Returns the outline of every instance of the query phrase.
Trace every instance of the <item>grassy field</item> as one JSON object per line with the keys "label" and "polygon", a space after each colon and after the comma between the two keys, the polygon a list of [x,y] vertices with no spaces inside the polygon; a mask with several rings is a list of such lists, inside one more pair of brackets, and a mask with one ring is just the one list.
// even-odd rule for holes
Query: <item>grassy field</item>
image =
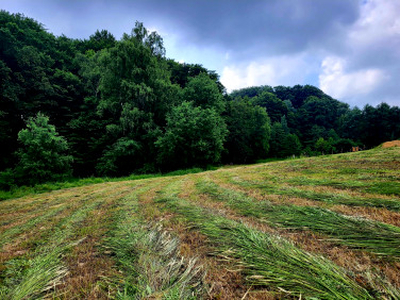
{"label": "grassy field", "polygon": [[218,170],[184,175],[98,183],[0,201],[0,299],[19,299],[42,298],[65,299],[109,298],[124,299],[292,299],[400,299],[400,147],[376,149],[362,152],[273,162],[246,166],[222,168]]}

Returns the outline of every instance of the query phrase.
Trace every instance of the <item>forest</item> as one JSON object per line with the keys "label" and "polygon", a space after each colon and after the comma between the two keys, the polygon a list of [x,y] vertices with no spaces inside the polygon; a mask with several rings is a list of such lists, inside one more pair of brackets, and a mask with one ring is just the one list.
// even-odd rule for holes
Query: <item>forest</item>
{"label": "forest", "polygon": [[375,107],[368,105],[360,109],[334,99],[316,87],[308,85],[251,87],[227,93],[216,72],[207,69],[200,64],[179,63],[167,57],[162,37],[155,32],[148,31],[141,22],[136,22],[131,32],[125,33],[119,41],[108,30],[98,30],[88,38],[83,40],[53,35],[40,23],[23,15],[0,11],[0,188],[6,189],[16,185],[32,185],[42,182],[61,180],[72,177],[111,176],[165,172],[173,170],[224,164],[246,164],[269,158],[283,158],[303,155],[308,156],[347,152],[354,146],[369,150],[385,141],[400,139],[400,108],[383,103]]}

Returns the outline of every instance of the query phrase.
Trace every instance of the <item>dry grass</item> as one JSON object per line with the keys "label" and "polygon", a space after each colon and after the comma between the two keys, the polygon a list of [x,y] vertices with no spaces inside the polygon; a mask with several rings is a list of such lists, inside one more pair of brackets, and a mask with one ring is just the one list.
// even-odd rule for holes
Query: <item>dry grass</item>
{"label": "dry grass", "polygon": [[[326,208],[349,216],[362,217],[373,220],[400,227],[400,213],[385,208],[362,206],[337,205],[333,203],[329,203],[312,200],[306,198],[284,195],[277,195],[264,192],[262,189],[251,187],[244,187],[230,182],[228,176],[221,176],[221,172],[219,173],[216,172],[209,175],[209,178],[218,185],[227,189],[242,192],[251,197],[260,201],[269,201],[278,204],[290,204],[300,206],[305,206]],[[364,197],[367,201],[369,197],[374,199],[379,198],[383,200],[393,199],[392,197],[381,195],[370,195],[351,190],[342,191],[331,187],[324,186],[322,187],[302,187],[302,190],[309,191],[318,192],[335,195],[336,194],[345,194],[349,197]],[[236,180],[240,180],[240,176],[235,176]],[[283,188],[286,185],[282,184]]]}
{"label": "dry grass", "polygon": [[[220,251],[221,244],[218,239],[201,230],[203,220],[215,225],[212,216],[229,224],[238,224],[249,231],[277,237],[316,257],[323,257],[349,275],[356,285],[369,289],[375,297],[388,297],[396,298],[399,294],[394,287],[400,290],[400,262],[394,257],[382,257],[366,251],[352,248],[331,238],[328,234],[317,233],[308,228],[289,228],[270,221],[267,216],[252,214],[222,198],[218,200],[197,188],[200,182],[211,182],[233,194],[238,193],[255,200],[255,204],[271,203],[271,205],[321,209],[364,220],[369,220],[400,227],[400,213],[397,208],[400,173],[400,148],[383,145],[381,150],[366,151],[355,153],[222,169],[216,171],[180,176],[120,182],[111,182],[55,191],[0,202],[0,298],[18,294],[39,297],[63,299],[107,299],[123,294],[122,280],[136,276],[121,268],[116,258],[106,247],[111,232],[121,224],[130,220],[140,223],[139,229],[149,233],[163,236],[167,242],[179,244],[176,255],[184,258],[182,267],[197,273],[201,269],[205,271],[204,278],[195,274],[202,283],[201,298],[214,299],[271,299],[292,297],[293,295],[274,286],[253,286],[250,279],[258,274],[244,272],[238,261],[239,257],[230,257],[230,252]],[[40,272],[40,259],[45,259],[44,253],[52,244],[57,254],[49,264],[52,269],[61,271],[58,277],[48,275],[49,283],[43,282],[40,289],[30,291],[30,277],[36,280],[34,266]],[[195,217],[196,225],[183,213],[187,204],[198,213],[204,213],[207,217]],[[160,285],[163,280],[154,273],[139,268],[139,276],[154,276],[154,286]],[[152,299],[165,297],[166,291],[146,293]],[[181,290],[167,290],[172,295],[178,295]],[[35,266],[30,265],[29,261],[38,261]],[[13,285],[21,289],[13,291]]]}
{"label": "dry grass", "polygon": [[[187,223],[185,222],[175,214],[160,210],[154,203],[154,199],[158,196],[157,191],[161,190],[161,186],[157,186],[159,187],[139,196],[141,211],[149,222],[154,221],[163,225],[164,229],[177,235],[180,241],[180,254],[184,257],[196,257],[198,264],[203,266],[207,271],[204,280],[206,285],[208,286],[206,298],[213,299],[242,299],[245,294],[248,299],[274,299],[268,291],[258,291],[254,293],[247,293],[248,289],[245,286],[245,279],[241,273],[234,270],[234,265],[230,262],[223,262],[221,258],[214,255],[214,250],[210,247],[208,238],[199,232],[190,230]],[[177,193],[180,197],[198,199],[194,192],[194,180],[186,180],[181,183],[182,186]]]}
{"label": "dry grass", "polygon": [[400,147],[400,140],[396,140],[392,141],[386,142],[382,144],[382,148]]}
{"label": "dry grass", "polygon": [[73,248],[71,252],[67,255],[65,259],[69,272],[68,276],[64,280],[62,285],[57,288],[56,296],[65,299],[107,299],[113,291],[101,288],[102,278],[109,276],[116,276],[116,271],[114,268],[115,263],[113,259],[100,251],[99,247],[110,228],[117,210],[117,205],[120,200],[132,192],[132,188],[112,188],[112,192],[98,208],[91,211],[85,220],[80,224],[80,228],[76,230],[73,239],[83,239],[83,241]]}
{"label": "dry grass", "polygon": [[[202,194],[198,194],[196,198],[191,200],[197,205],[212,210],[215,214],[219,214],[232,220],[239,221],[252,228],[271,234],[278,235],[292,241],[299,247],[309,252],[324,256],[328,258],[336,264],[357,274],[362,278],[364,274],[378,268],[385,278],[394,285],[400,288],[399,282],[400,278],[400,272],[399,263],[380,258],[373,254],[363,251],[355,251],[344,245],[340,245],[334,242],[330,242],[328,237],[305,229],[293,231],[282,228],[272,227],[267,225],[264,220],[253,217],[246,217],[240,214],[240,212],[230,208],[225,202],[217,202],[212,200],[206,195]],[[342,212],[349,213],[349,207],[343,206],[335,206],[336,210],[342,209]],[[231,190],[242,190],[228,184],[220,185]],[[253,196],[259,196],[258,201],[262,201],[266,198],[256,193],[247,193]],[[299,204],[299,201],[286,201],[286,203]],[[357,216],[359,208],[354,209],[357,213],[351,214]],[[365,208],[370,213],[371,208]],[[378,216],[380,210],[376,209]],[[300,204],[306,206],[303,201]],[[191,193],[193,199],[194,193]],[[393,212],[388,213],[393,214]]]}

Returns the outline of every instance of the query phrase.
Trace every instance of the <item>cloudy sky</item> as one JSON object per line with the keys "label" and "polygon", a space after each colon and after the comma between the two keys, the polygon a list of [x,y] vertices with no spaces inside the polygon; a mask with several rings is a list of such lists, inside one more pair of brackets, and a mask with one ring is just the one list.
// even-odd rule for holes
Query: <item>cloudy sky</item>
{"label": "cloudy sky", "polygon": [[46,26],[49,32],[74,38],[87,38],[98,29],[107,29],[119,39],[124,32],[130,33],[136,20],[143,22],[148,29],[156,31],[163,37],[168,57],[183,62],[201,64],[208,69],[217,71],[221,77],[221,81],[229,91],[249,86],[262,85],[279,85],[312,84],[339,100],[361,108],[366,104],[376,105],[383,102],[400,107],[400,0],[189,0],[5,0],[0,0],[0,8],[14,13],[19,12],[35,19]]}

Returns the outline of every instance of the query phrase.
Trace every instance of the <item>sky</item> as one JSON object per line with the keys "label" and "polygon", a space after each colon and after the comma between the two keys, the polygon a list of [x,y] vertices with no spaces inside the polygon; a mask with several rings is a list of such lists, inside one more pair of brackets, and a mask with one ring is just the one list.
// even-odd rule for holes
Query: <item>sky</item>
{"label": "sky", "polygon": [[130,33],[136,20],[143,22],[145,27],[151,31],[156,31],[163,37],[166,50],[166,56],[180,62],[201,64],[208,69],[216,71],[228,92],[250,86],[268,85],[273,86],[282,85],[287,86],[312,84],[334,98],[360,108],[367,104],[375,106],[382,102],[400,107],[400,0],[167,0],[0,0],[0,9],[15,13],[21,13],[42,23],[48,31],[58,36],[63,34],[71,38],[89,38],[96,30],[107,29],[119,40],[124,32]]}

